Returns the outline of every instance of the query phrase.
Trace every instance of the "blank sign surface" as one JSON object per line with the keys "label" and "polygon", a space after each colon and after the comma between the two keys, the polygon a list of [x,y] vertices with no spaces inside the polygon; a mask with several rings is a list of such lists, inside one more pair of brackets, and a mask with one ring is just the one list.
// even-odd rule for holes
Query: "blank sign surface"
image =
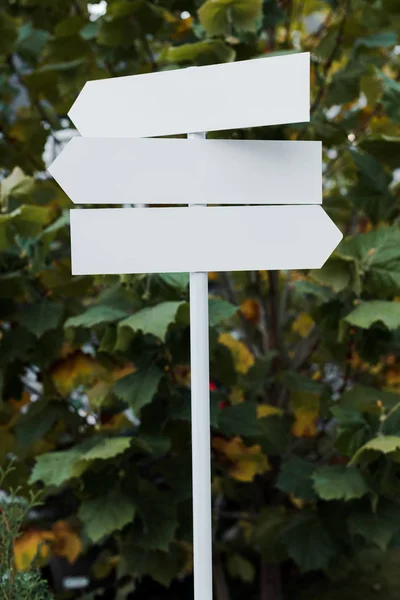
{"label": "blank sign surface", "polygon": [[71,211],[72,274],[111,274],[165,272],[224,271],[320,268],[340,241],[342,234],[320,206],[259,206],[253,207],[170,208],[78,209]]}
{"label": "blank sign surface", "polygon": [[75,137],[71,141],[48,170],[73,201],[78,204],[124,204],[131,203],[154,204],[185,204],[192,203],[225,204],[318,204],[322,202],[322,151],[320,142],[204,140],[162,139],[123,139],[85,138]]}
{"label": "blank sign surface", "polygon": [[169,135],[191,132],[221,130],[309,121],[310,89],[310,53],[297,54],[215,65],[172,70],[157,73],[137,75],[91,81],[86,84],[69,112],[70,117],[83,137],[145,137]]}

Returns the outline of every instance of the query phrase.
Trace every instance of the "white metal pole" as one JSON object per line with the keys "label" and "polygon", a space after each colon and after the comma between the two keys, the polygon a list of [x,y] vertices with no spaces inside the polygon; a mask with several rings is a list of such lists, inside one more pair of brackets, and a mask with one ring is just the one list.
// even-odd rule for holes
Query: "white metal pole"
{"label": "white metal pole", "polygon": [[[209,355],[208,282],[208,276],[207,272],[190,273],[190,335],[191,357],[191,411],[192,435],[193,524],[194,554],[194,600],[212,600],[212,531],[210,431]],[[206,132],[188,134],[188,139],[206,139]],[[199,210],[207,204],[189,204],[194,209]]]}

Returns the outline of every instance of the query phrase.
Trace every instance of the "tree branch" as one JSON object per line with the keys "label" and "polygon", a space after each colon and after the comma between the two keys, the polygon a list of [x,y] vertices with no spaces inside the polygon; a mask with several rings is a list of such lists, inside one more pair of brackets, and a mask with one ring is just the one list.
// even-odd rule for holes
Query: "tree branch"
{"label": "tree branch", "polygon": [[351,4],[351,0],[345,0],[344,13],[338,31],[333,49],[324,66],[320,84],[313,102],[311,106],[310,113],[313,114],[319,106],[325,94],[327,87],[327,82],[330,70],[343,41],[344,32],[347,19],[350,12]]}
{"label": "tree branch", "polygon": [[216,600],[230,600],[230,596],[223,568],[221,557],[219,553],[217,553],[214,558],[213,576],[214,582]]}
{"label": "tree branch", "polygon": [[270,564],[262,561],[260,575],[260,600],[282,600],[281,578],[279,566],[278,564]]}

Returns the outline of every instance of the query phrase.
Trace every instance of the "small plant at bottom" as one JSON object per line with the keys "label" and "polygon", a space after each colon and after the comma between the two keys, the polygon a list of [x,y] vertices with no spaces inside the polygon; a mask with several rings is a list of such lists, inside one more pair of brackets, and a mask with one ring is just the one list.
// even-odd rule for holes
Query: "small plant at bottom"
{"label": "small plant at bottom", "polygon": [[[17,569],[14,560],[14,544],[20,533],[21,528],[30,510],[39,504],[38,494],[31,491],[28,499],[18,496],[19,488],[7,492],[3,491],[3,484],[8,475],[15,469],[12,461],[4,468],[0,468],[0,600],[51,600],[51,595],[46,582],[42,578],[37,565],[37,560],[33,561],[29,569],[22,571]],[[37,555],[41,553],[39,547]]]}

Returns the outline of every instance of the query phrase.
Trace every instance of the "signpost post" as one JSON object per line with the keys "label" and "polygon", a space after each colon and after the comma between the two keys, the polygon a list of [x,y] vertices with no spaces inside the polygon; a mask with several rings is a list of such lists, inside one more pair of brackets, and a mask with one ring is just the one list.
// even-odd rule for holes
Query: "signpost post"
{"label": "signpost post", "polygon": [[[322,209],[322,169],[321,146],[320,142],[289,142],[206,140],[206,134],[191,131],[227,129],[309,121],[309,53],[293,55],[90,82],[86,84],[71,110],[70,117],[84,137],[74,138],[48,170],[75,202],[82,204],[187,204],[188,208],[87,209],[71,211],[72,270],[74,274],[105,274],[190,271],[193,504],[195,600],[212,600],[212,526],[211,501],[208,305],[208,271],[320,268],[343,236]],[[186,133],[189,139],[136,139]],[[234,206],[207,207],[207,204],[225,204]],[[246,244],[237,244],[238,238],[246,238]]]}

